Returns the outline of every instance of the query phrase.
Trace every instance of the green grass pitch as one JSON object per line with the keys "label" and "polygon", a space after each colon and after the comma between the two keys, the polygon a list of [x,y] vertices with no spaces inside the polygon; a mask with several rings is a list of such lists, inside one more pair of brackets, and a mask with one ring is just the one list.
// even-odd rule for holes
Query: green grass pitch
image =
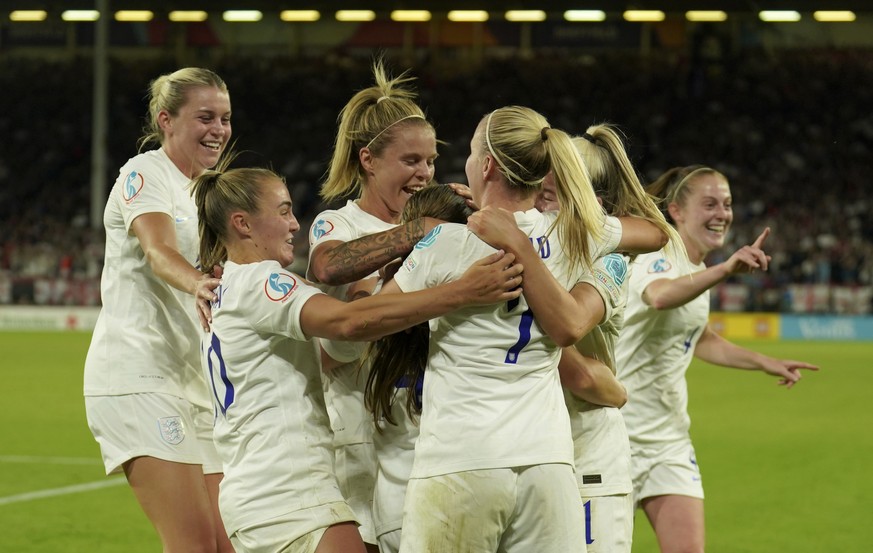
{"label": "green grass pitch", "polygon": [[[770,377],[695,363],[688,372],[692,431],[706,491],[707,549],[710,553],[817,553],[825,551],[854,552],[869,551],[873,533],[869,517],[873,512],[873,436],[871,407],[873,342],[751,342],[744,344],[770,355],[806,360],[823,366],[819,373],[808,373],[792,391],[780,388]],[[159,541],[126,485],[103,474],[98,448],[86,426],[82,396],[82,367],[89,340],[88,333],[6,333],[0,333],[0,377],[3,383],[3,406],[0,410],[0,551],[14,553],[48,552],[133,553],[161,551]],[[637,512],[634,553],[656,552],[654,537],[643,514]],[[109,486],[79,491],[72,487],[93,484]]]}

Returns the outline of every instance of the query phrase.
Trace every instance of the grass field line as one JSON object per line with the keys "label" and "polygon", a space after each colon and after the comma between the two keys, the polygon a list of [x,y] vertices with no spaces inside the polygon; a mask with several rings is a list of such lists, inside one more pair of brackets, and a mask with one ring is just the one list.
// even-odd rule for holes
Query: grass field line
{"label": "grass field line", "polygon": [[127,480],[123,477],[112,477],[112,478],[81,484],[18,494],[4,497],[0,497],[0,505],[24,502],[39,499],[66,495],[89,491],[126,484]]}
{"label": "grass field line", "polygon": [[16,463],[49,464],[82,465],[97,465],[102,464],[101,460],[96,457],[74,457],[52,456],[34,456],[12,455],[0,455],[0,463]]}

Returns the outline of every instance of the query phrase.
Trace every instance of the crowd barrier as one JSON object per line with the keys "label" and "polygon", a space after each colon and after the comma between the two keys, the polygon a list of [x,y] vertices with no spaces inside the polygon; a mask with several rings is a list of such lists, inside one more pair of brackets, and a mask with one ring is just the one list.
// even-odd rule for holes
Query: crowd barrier
{"label": "crowd barrier", "polygon": [[[873,317],[867,316],[778,314],[774,313],[741,313],[713,312],[710,317],[713,329],[727,339],[796,340],[859,341],[873,341]],[[98,307],[28,306],[0,306],[0,331],[92,331],[99,312]]]}

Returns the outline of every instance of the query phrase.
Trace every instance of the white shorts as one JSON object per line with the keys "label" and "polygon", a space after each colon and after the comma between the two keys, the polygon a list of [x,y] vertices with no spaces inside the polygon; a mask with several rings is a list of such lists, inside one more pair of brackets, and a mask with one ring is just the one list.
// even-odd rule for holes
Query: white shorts
{"label": "white shorts", "polygon": [[646,498],[664,495],[681,495],[703,499],[704,495],[701,477],[693,446],[690,441],[683,441],[662,446],[650,447],[632,447],[632,468],[635,508],[639,508],[641,501]]}
{"label": "white shorts", "polygon": [[121,472],[123,463],[137,457],[146,456],[173,462],[202,465],[204,474],[223,473],[222,465],[212,439],[214,417],[213,410],[195,406],[185,399],[162,393],[140,393],[115,396],[85,396],[86,415],[89,427],[100,447],[106,473],[111,474]]}
{"label": "white shorts", "polygon": [[[346,502],[336,502],[310,508],[298,510],[252,526],[240,529],[229,536],[236,553],[314,553],[327,529],[333,525],[344,522],[355,522],[354,515]],[[301,536],[301,528],[304,532]]]}
{"label": "white shorts", "polygon": [[374,446],[371,442],[337,446],[335,450],[335,472],[339,487],[344,497],[353,511],[360,525],[359,529],[364,543],[377,544],[372,511],[376,471],[376,460]]}
{"label": "white shorts", "polygon": [[466,471],[427,478],[410,479],[404,507],[404,523],[402,531],[401,552],[458,553],[463,552],[586,553],[583,509],[573,469],[570,465],[556,463],[523,467]]}
{"label": "white shorts", "polygon": [[585,537],[588,553],[630,553],[632,544],[634,515],[633,500],[631,494],[621,494],[606,496],[588,497],[582,496],[585,519]]}

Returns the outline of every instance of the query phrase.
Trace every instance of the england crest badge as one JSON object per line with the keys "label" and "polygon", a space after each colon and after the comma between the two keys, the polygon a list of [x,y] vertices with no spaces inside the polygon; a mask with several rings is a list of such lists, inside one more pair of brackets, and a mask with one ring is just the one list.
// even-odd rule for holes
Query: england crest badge
{"label": "england crest badge", "polygon": [[162,439],[169,444],[176,445],[182,442],[185,436],[184,426],[182,422],[181,417],[177,416],[158,418],[158,423]]}

